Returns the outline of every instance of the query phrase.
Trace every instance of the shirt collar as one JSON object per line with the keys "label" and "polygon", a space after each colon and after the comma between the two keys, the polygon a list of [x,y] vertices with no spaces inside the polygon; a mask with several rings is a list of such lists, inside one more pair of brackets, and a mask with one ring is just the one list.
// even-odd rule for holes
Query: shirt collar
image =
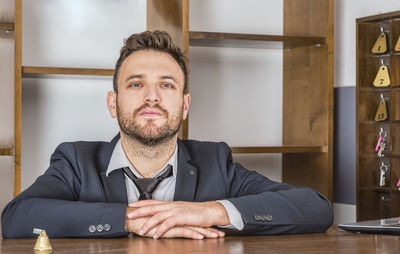
{"label": "shirt collar", "polygon": [[[136,170],[130,162],[127,157],[122,147],[121,140],[122,139],[119,139],[114,148],[109,164],[107,168],[106,174],[107,178],[109,174],[113,171],[121,168],[128,167],[129,167],[136,177],[141,178],[143,177],[136,171]],[[168,164],[171,164],[173,167],[173,177],[176,178],[177,170],[177,159],[178,143],[173,154],[167,163],[156,173],[154,177],[156,177],[161,174],[162,174]]]}

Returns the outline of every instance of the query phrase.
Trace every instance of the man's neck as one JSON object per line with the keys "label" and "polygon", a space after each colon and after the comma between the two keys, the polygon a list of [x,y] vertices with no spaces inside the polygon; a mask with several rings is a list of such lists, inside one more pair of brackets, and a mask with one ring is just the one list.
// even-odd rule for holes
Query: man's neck
{"label": "man's neck", "polygon": [[146,146],[139,142],[127,136],[121,132],[121,144],[126,156],[135,169],[142,177],[149,178],[154,176],[168,161],[174,153],[177,143],[177,135],[171,139],[167,141],[155,146]]}

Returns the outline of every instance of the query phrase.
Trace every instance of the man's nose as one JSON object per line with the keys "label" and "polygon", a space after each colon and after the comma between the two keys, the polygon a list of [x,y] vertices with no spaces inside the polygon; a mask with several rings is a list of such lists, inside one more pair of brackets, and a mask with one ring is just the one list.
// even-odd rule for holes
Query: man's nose
{"label": "man's nose", "polygon": [[159,92],[155,86],[148,86],[146,92],[144,99],[145,102],[151,104],[155,104],[159,103],[161,99],[159,93]]}

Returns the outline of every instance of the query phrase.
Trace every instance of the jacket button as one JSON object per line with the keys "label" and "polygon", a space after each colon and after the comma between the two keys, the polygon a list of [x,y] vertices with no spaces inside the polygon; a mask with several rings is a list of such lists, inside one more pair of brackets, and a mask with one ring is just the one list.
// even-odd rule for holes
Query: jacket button
{"label": "jacket button", "polygon": [[99,232],[102,232],[104,228],[103,225],[99,224],[97,227],[97,231]]}
{"label": "jacket button", "polygon": [[111,229],[111,225],[110,224],[106,224],[105,223],[104,228],[105,231],[109,231]]}
{"label": "jacket button", "polygon": [[260,219],[263,221],[266,221],[267,220],[267,216],[265,214],[261,214],[260,218],[261,217]]}
{"label": "jacket button", "polygon": [[96,232],[96,226],[92,225],[88,228],[88,229],[90,233],[92,233]]}

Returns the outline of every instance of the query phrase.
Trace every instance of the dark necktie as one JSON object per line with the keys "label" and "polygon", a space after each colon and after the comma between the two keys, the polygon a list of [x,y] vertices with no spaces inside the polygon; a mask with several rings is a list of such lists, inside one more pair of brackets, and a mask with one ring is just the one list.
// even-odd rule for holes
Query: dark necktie
{"label": "dark necktie", "polygon": [[154,191],[161,181],[173,175],[172,167],[173,166],[169,164],[163,174],[155,178],[137,178],[127,166],[123,169],[125,174],[131,179],[136,186],[140,194],[139,199],[140,200],[152,199],[152,192]]}

